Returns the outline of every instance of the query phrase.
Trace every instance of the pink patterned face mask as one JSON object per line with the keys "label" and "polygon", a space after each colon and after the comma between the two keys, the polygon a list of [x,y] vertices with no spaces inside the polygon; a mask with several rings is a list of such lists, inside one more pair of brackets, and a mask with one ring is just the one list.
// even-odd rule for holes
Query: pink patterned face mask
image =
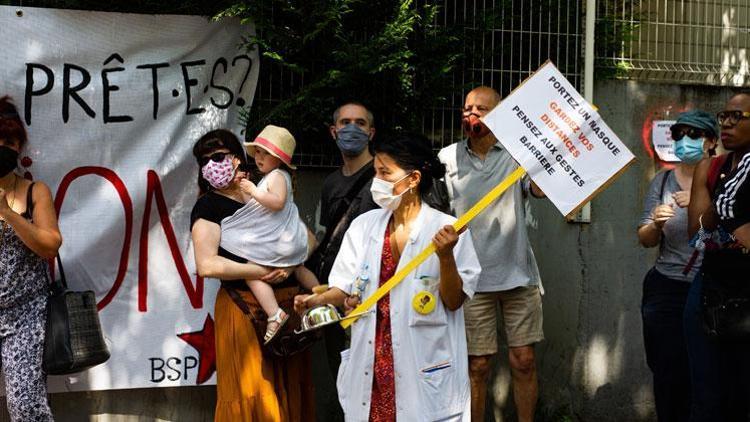
{"label": "pink patterned face mask", "polygon": [[226,155],[224,159],[218,162],[211,160],[202,168],[202,176],[214,189],[223,189],[227,188],[234,178],[235,174],[235,169],[232,163],[232,155]]}

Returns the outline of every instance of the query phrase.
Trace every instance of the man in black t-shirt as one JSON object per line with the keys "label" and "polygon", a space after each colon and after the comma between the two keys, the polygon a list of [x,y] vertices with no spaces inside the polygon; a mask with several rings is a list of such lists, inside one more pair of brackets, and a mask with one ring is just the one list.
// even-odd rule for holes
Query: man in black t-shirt
{"label": "man in black t-shirt", "polygon": [[[374,174],[373,157],[369,150],[369,144],[375,133],[373,114],[362,103],[350,102],[339,106],[333,113],[333,123],[330,127],[330,133],[341,153],[343,161],[343,166],[326,177],[322,188],[320,208],[320,225],[325,227],[326,233],[320,245],[311,259],[312,263],[308,267],[315,271],[321,283],[325,284],[345,233],[351,223],[357,216],[378,207],[372,200],[370,188]],[[337,323],[325,329],[325,337],[329,366],[335,380],[340,364],[340,352],[345,348],[345,333]]]}
{"label": "man in black t-shirt", "polygon": [[374,175],[373,158],[368,147],[375,133],[372,113],[360,103],[352,102],[340,106],[333,114],[333,123],[330,127],[330,133],[341,153],[343,161],[343,166],[327,176],[323,183],[320,207],[320,225],[325,227],[326,233],[319,248],[323,262],[319,264],[316,273],[321,283],[327,283],[327,278],[345,232],[353,219],[362,214],[378,207],[373,201],[370,191],[371,182]]}

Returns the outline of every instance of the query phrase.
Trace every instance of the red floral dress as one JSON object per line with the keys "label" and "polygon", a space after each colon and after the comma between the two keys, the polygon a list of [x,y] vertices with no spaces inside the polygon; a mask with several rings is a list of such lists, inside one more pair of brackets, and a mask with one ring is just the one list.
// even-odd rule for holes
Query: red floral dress
{"label": "red floral dress", "polygon": [[[390,305],[390,293],[377,302],[374,370],[369,422],[394,422],[396,418],[396,411],[394,369],[393,352],[391,334]],[[388,224],[386,228],[382,253],[379,283],[382,287],[395,273],[398,264],[394,260],[390,245],[390,229]]]}

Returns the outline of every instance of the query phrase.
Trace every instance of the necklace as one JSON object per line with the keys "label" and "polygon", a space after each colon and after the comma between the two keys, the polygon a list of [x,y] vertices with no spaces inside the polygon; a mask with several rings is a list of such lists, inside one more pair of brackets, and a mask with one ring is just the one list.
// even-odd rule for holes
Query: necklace
{"label": "necklace", "polygon": [[[5,229],[8,224],[5,220],[0,220],[0,251],[5,241]],[[14,174],[14,182],[12,191],[13,193],[13,198],[9,204],[9,208],[12,210],[14,204],[17,196],[16,191],[18,180],[18,176]],[[5,197],[7,198],[7,193]],[[2,199],[6,201],[7,199]]]}

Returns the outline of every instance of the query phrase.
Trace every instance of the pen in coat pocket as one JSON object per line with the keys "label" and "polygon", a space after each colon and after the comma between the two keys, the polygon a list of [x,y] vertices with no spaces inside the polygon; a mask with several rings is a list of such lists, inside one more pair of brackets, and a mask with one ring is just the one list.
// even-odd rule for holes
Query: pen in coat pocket
{"label": "pen in coat pocket", "polygon": [[446,361],[441,363],[434,365],[421,369],[422,374],[423,373],[432,373],[440,370],[449,368],[452,364],[448,361]]}

